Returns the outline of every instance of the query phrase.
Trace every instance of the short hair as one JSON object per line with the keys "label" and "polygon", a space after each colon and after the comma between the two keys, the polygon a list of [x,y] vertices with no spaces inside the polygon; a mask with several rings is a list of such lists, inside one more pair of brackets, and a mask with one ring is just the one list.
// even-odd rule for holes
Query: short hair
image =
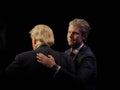
{"label": "short hair", "polygon": [[53,45],[55,41],[54,40],[54,35],[52,30],[48,25],[42,24],[38,24],[40,25],[36,25],[29,33],[30,33],[32,39],[36,39],[37,40],[37,44],[40,45],[47,45],[52,46]]}
{"label": "short hair", "polygon": [[87,33],[88,34],[90,32],[91,28],[89,24],[86,20],[78,18],[76,18],[72,20],[69,22],[69,25],[72,25],[78,27],[81,33],[83,34]]}

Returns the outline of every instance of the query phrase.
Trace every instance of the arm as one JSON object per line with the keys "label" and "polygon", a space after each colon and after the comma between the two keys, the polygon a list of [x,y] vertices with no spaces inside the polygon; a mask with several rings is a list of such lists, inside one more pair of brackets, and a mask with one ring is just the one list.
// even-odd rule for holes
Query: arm
{"label": "arm", "polygon": [[40,64],[41,63],[45,66],[54,70],[55,72],[54,76],[58,73],[61,67],[62,66],[57,65],[55,62],[54,58],[50,55],[48,55],[48,57],[41,53],[37,53],[37,57],[36,55],[37,59],[37,60]]}
{"label": "arm", "polygon": [[94,57],[88,57],[90,56],[86,57],[83,57],[81,60],[81,62],[76,62],[76,79],[77,79],[83,82],[84,83],[91,79],[96,77],[96,61]]}
{"label": "arm", "polygon": [[[94,58],[90,57],[85,57],[87,58],[83,58],[81,61],[83,62],[77,62],[76,73],[67,71],[67,70],[61,67],[59,70],[58,74],[55,76],[60,77],[61,77],[61,76],[65,78],[69,78],[71,80],[79,81],[83,83],[84,83],[90,78],[93,73],[94,71],[95,73],[96,65]],[[38,55],[37,53],[37,58],[38,60],[37,61],[50,68],[52,68],[52,66],[56,65],[54,58],[51,56],[48,57],[40,53]]]}
{"label": "arm", "polygon": [[67,68],[64,68],[59,65],[56,64],[54,58],[50,55],[48,55],[48,57],[41,53],[38,53],[36,57],[38,62],[41,63],[45,66],[49,68],[54,69],[55,73],[54,76],[57,78],[59,78],[67,80],[73,80],[75,75],[73,74],[75,74],[75,70],[74,65],[71,58],[66,57],[68,56],[63,56],[65,60],[66,58],[67,60],[66,59],[67,63]]}

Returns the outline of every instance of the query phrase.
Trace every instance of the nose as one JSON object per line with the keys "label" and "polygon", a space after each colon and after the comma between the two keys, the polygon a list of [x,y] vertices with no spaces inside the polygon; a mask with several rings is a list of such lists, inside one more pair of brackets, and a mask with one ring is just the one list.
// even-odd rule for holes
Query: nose
{"label": "nose", "polygon": [[69,36],[70,36],[71,39],[73,36],[73,34],[71,32]]}

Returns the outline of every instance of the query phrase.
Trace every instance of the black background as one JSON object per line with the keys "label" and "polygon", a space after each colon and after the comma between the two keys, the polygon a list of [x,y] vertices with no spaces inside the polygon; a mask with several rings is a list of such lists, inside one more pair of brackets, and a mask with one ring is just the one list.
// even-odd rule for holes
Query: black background
{"label": "black background", "polygon": [[48,4],[41,2],[42,3],[37,2],[27,3],[20,2],[16,2],[16,4],[11,3],[13,4],[6,5],[7,7],[3,6],[1,7],[0,24],[0,29],[5,34],[1,34],[4,36],[0,36],[1,41],[0,42],[0,58],[1,56],[0,62],[1,68],[3,68],[10,64],[13,61],[16,54],[32,49],[31,40],[29,34],[29,32],[35,25],[40,24],[46,24],[50,26],[53,30],[55,37],[55,44],[52,48],[59,51],[65,51],[65,50],[70,47],[67,45],[66,37],[68,26],[69,21],[75,18],[83,18],[89,22],[92,29],[90,34],[88,38],[87,45],[89,45],[95,54],[97,59],[98,69],[98,89],[111,89],[111,88],[115,89],[120,88],[119,85],[120,78],[119,77],[119,68],[120,68],[118,56],[119,52],[118,45],[119,47],[119,37],[118,39],[119,33],[117,33],[119,30],[119,20],[117,8],[118,8],[116,4],[115,6],[117,7],[110,7],[115,3],[111,2],[107,3],[101,2],[87,2],[71,3],[65,4],[65,2],[55,2],[51,4],[51,3],[47,2]]}

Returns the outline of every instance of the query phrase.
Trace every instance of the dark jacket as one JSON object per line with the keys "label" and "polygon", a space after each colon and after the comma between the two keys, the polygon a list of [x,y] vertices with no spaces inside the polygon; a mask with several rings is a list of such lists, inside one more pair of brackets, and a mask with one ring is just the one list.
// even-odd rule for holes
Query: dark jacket
{"label": "dark jacket", "polygon": [[[96,63],[97,65],[96,61],[96,58],[92,51],[91,52],[90,48],[85,45],[79,50],[79,51],[77,55],[76,57],[75,55],[74,61],[73,59],[76,71],[76,74],[75,75],[71,74],[69,74],[70,78],[74,80],[72,81],[76,82],[74,83],[77,88],[81,88],[80,87],[84,88],[84,90],[96,90],[96,85],[97,81],[96,83],[97,77],[96,78],[97,74],[97,68]],[[66,50],[65,53],[68,53],[66,54],[70,55],[70,49]]]}
{"label": "dark jacket", "polygon": [[[48,84],[52,85],[53,81],[57,81],[57,79],[54,77],[55,71],[42,65],[41,63],[37,62],[36,57],[36,53],[41,52],[46,55],[50,54],[51,55],[55,58],[55,62],[62,67],[61,70],[63,72],[70,71],[68,72],[74,73],[75,71],[74,65],[72,61],[70,56],[66,54],[58,52],[53,50],[49,47],[45,45],[41,45],[43,46],[40,46],[35,50],[24,52],[20,54],[16,55],[15,60],[4,70],[3,71],[4,75],[3,75],[7,81],[12,82],[13,82],[17,83],[22,82],[21,84],[25,84],[26,86],[26,84],[30,86],[31,84],[36,86],[38,85],[34,85],[38,83],[40,86],[46,85],[47,88],[47,84]],[[58,78],[58,80],[61,80],[61,79]],[[39,84],[40,83],[42,82],[42,84]]]}

